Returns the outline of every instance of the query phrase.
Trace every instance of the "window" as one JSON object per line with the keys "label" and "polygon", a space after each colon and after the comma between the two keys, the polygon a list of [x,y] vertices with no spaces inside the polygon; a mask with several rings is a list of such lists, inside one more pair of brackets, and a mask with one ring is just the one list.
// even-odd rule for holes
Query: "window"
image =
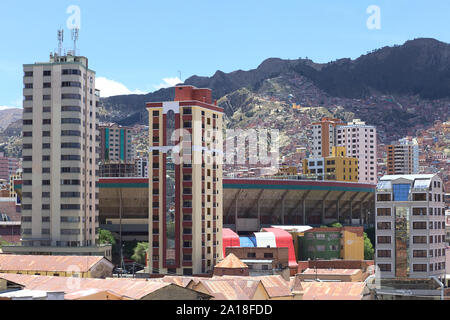
{"label": "window", "polygon": [[61,131],[61,136],[76,136],[81,137],[81,133],[80,131],[72,130],[65,130]]}
{"label": "window", "polygon": [[75,149],[81,149],[81,144],[79,143],[62,143],[61,146],[62,149],[66,149],[70,148]]}
{"label": "window", "polygon": [[252,252],[251,252],[247,254],[247,257],[250,258],[256,258],[256,253]]}
{"label": "window", "polygon": [[64,112],[81,112],[81,107],[79,106],[62,106],[62,109],[60,109]]}
{"label": "window", "polygon": [[62,155],[61,158],[62,161],[81,161],[81,156],[79,155]]}
{"label": "window", "polygon": [[391,228],[391,222],[378,222],[377,225],[377,229],[380,230],[390,230]]}
{"label": "window", "polygon": [[78,204],[61,204],[61,210],[80,210],[80,205]]}
{"label": "window", "polygon": [[413,257],[426,258],[427,256],[427,251],[425,250],[413,250]]}
{"label": "window", "polygon": [[62,118],[61,121],[62,124],[81,124],[81,119],[77,118]]}
{"label": "window", "polygon": [[273,253],[264,253],[264,258],[273,258]]}
{"label": "window", "polygon": [[410,184],[395,184],[391,187],[393,187],[394,199],[394,201],[407,201],[409,200]]}
{"label": "window", "polygon": [[81,95],[79,94],[62,94],[61,97],[62,100],[69,99],[77,100],[81,100]]}
{"label": "window", "polygon": [[413,264],[413,272],[427,272],[427,264]]}
{"label": "window", "polygon": [[413,236],[413,243],[416,244],[425,244],[427,243],[427,239],[426,236]]}
{"label": "window", "polygon": [[391,250],[378,250],[377,253],[377,257],[380,258],[390,258],[391,256]]}
{"label": "window", "polygon": [[427,223],[425,222],[413,222],[413,229],[418,230],[423,230],[427,229]]}
{"label": "window", "polygon": [[391,216],[391,208],[377,208],[377,216]]}
{"label": "window", "polygon": [[390,244],[391,242],[391,237],[389,236],[378,236],[377,239],[377,243],[380,244]]}
{"label": "window", "polygon": [[63,69],[62,72],[63,75],[81,75],[81,71],[76,69]]}
{"label": "window", "polygon": [[426,208],[413,208],[413,215],[416,216],[427,215],[427,211]]}
{"label": "window", "polygon": [[81,83],[79,82],[70,82],[66,81],[68,82],[62,82],[62,87],[77,87],[81,88]]}

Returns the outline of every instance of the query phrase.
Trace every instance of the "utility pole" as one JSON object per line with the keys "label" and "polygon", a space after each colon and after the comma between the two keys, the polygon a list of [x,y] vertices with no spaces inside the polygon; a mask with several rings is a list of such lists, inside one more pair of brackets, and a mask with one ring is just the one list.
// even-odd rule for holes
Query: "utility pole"
{"label": "utility pole", "polygon": [[120,262],[121,274],[123,273],[124,267],[123,253],[122,234],[122,188],[119,188],[119,221],[120,219],[119,226],[119,237],[120,257]]}

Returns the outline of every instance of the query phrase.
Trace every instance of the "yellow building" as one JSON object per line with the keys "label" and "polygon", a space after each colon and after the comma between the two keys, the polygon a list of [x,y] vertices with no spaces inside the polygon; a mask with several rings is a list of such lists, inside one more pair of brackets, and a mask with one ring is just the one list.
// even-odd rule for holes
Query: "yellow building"
{"label": "yellow building", "polygon": [[22,180],[22,172],[18,170],[18,171],[15,175],[11,175],[10,177],[9,192],[9,197],[12,198],[16,198],[17,196],[17,194],[15,188],[15,181]]}
{"label": "yellow building", "polygon": [[364,232],[362,227],[345,227],[341,229],[341,249],[340,253],[341,255],[341,259],[346,260],[364,260]]}
{"label": "yellow building", "polygon": [[[345,147],[332,147],[332,154],[330,157],[326,157],[324,162],[325,166],[325,173],[330,175],[330,179],[326,180],[346,181],[351,182],[359,182],[358,171],[358,159],[351,157],[347,157]],[[334,173],[334,179],[332,178]]]}
{"label": "yellow building", "polygon": [[289,176],[297,175],[298,173],[298,171],[296,167],[292,166],[280,166],[279,170],[278,175]]}
{"label": "yellow building", "polygon": [[329,180],[351,182],[359,182],[358,169],[358,159],[353,157],[347,157],[345,147],[333,147],[331,156],[323,158],[311,158],[303,160],[303,174],[317,175],[323,177],[323,180]]}

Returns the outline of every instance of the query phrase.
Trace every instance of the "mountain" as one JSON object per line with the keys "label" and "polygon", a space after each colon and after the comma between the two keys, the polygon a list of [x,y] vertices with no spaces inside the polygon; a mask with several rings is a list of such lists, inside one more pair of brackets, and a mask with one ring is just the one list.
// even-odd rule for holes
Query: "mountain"
{"label": "mountain", "polygon": [[[436,119],[447,120],[449,116],[450,96],[450,45],[433,39],[422,38],[409,41],[400,46],[386,47],[372,51],[354,60],[348,59],[341,59],[324,64],[318,64],[308,59],[285,60],[276,58],[267,59],[255,69],[246,71],[240,70],[229,73],[218,71],[211,77],[192,76],[186,80],[184,84],[210,88],[214,97],[225,110],[227,127],[239,127],[256,122],[261,114],[265,114],[264,124],[273,127],[284,127],[276,122],[284,120],[273,113],[265,113],[257,107],[278,111],[286,117],[301,116],[291,109],[294,103],[305,108],[315,108],[302,115],[313,121],[315,110],[318,116],[323,113],[328,113],[332,116],[340,116],[347,120],[358,118],[378,126],[381,140],[387,142],[403,135],[412,134],[424,126],[431,125]],[[100,115],[102,121],[112,121],[124,125],[147,124],[148,116],[145,106],[146,102],[173,100],[174,91],[170,88],[143,95],[118,96],[102,99]]]}
{"label": "mountain", "polygon": [[1,131],[5,129],[12,123],[18,120],[22,120],[22,116],[23,110],[19,108],[10,108],[6,109],[0,110],[0,131]]}

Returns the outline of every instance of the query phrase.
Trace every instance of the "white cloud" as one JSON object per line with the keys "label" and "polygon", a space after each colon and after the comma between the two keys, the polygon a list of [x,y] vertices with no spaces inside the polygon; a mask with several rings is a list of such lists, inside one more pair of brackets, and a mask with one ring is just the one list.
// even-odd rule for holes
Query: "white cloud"
{"label": "white cloud", "polygon": [[0,110],[13,109],[21,109],[21,108],[14,106],[4,106],[0,105]]}
{"label": "white cloud", "polygon": [[100,93],[101,97],[107,97],[120,95],[139,94],[144,94],[147,93],[140,90],[135,90],[133,91],[129,89],[123,84],[119,82],[105,78],[106,77],[100,77],[96,78],[96,88],[100,90]]}
{"label": "white cloud", "polygon": [[165,88],[172,87],[178,84],[182,83],[182,82],[178,77],[174,77],[170,78],[164,78],[162,83],[159,83],[161,84],[155,86],[156,89],[160,89]]}

